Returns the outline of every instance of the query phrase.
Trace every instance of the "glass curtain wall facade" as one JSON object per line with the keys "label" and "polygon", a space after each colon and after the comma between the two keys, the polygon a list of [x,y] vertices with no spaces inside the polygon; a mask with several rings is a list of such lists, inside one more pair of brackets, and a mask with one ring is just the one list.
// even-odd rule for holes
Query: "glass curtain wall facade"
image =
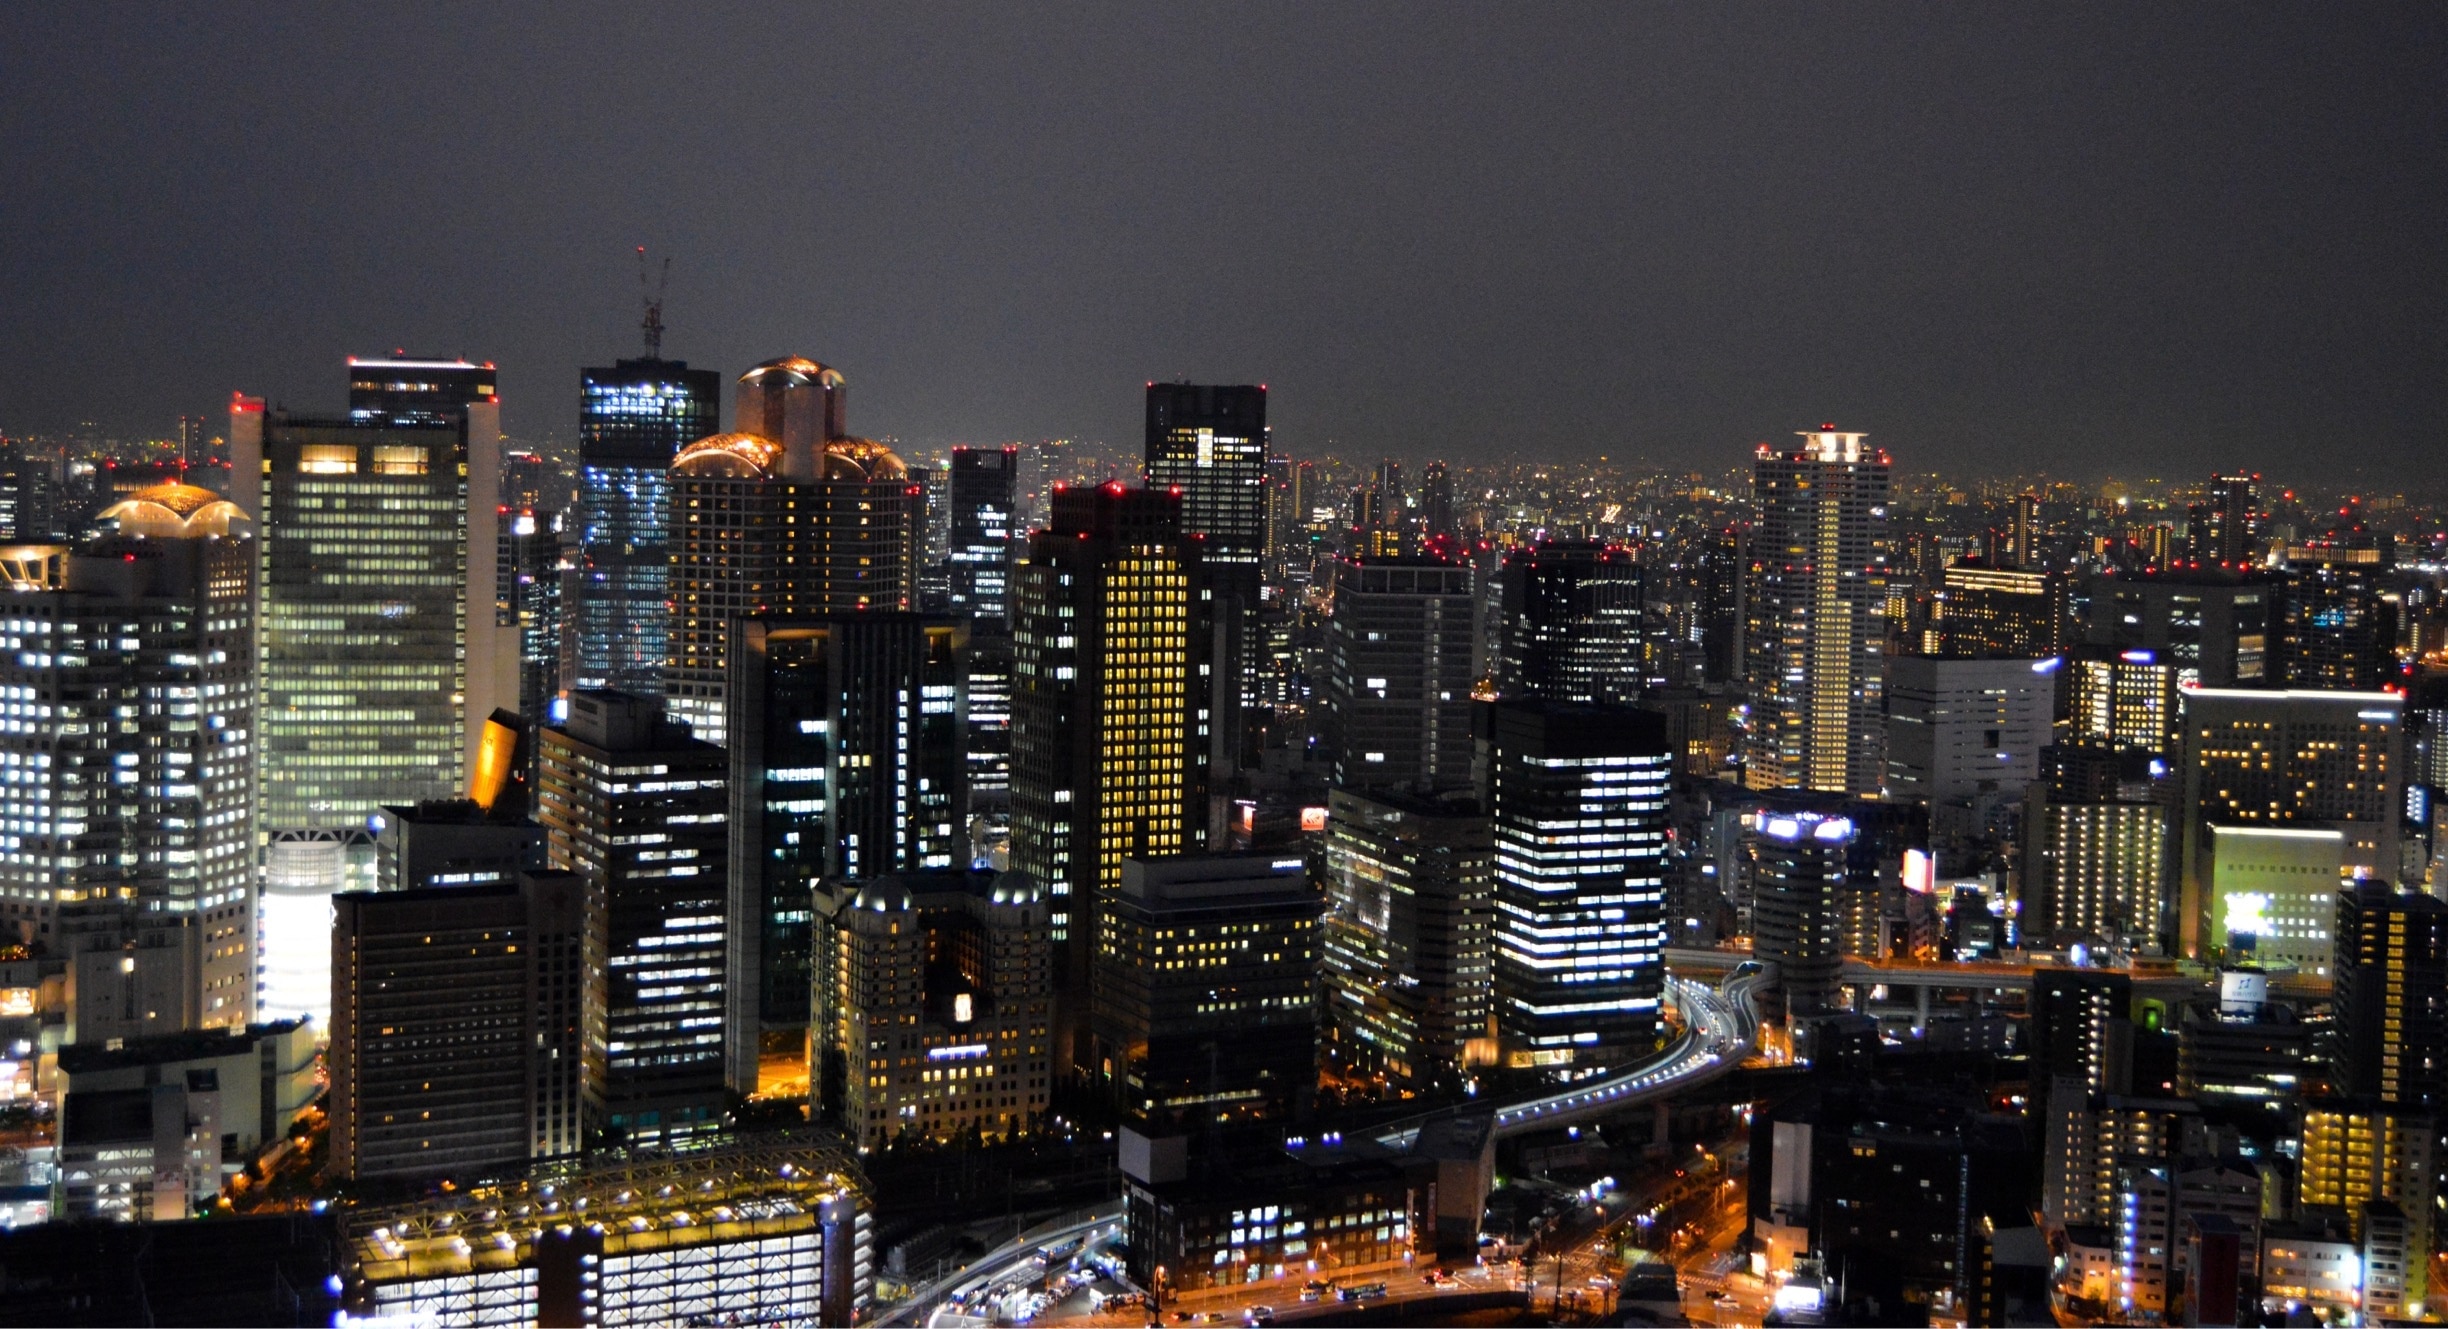
{"label": "glass curtain wall facade", "polygon": [[582,371],[580,463],[572,617],[575,674],[569,685],[659,695],[668,640],[671,507],[670,464],[685,444],[719,432],[719,374],[677,361],[637,359]]}
{"label": "glass curtain wall facade", "polygon": [[1552,703],[1534,699],[1499,701],[1485,712],[1487,804],[1493,817],[1495,902],[1494,951],[1498,1026],[1508,1064],[1568,1073],[1618,1065],[1649,1055],[1656,1045],[1663,983],[1665,807],[1673,764],[1662,717],[1625,707]]}

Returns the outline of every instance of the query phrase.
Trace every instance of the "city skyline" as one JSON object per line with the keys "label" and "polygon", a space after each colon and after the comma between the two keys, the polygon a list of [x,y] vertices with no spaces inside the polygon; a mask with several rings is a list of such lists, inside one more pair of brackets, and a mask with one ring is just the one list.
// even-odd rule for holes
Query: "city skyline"
{"label": "city skyline", "polygon": [[281,12],[240,2],[208,12],[1,13],[0,196],[20,205],[0,267],[0,1025],[0,1318],[63,1324],[1295,1324],[2165,1326],[2448,1324],[2448,327],[2446,11],[1583,6],[902,11],[530,6]]}

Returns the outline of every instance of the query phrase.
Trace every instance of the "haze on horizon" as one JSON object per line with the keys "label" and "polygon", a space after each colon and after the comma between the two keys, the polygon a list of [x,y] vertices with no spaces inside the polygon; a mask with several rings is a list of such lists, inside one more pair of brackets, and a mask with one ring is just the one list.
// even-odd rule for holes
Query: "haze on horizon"
{"label": "haze on horizon", "polygon": [[0,13],[3,243],[0,247],[0,431],[159,433],[245,388],[307,412],[338,409],[347,353],[461,353],[501,363],[506,429],[525,437],[574,431],[578,367],[638,353],[636,245],[672,258],[666,353],[729,373],[782,352],[818,356],[849,376],[851,427],[909,446],[1061,436],[1133,441],[1147,378],[1266,382],[1280,449],[1463,459],[1628,457],[1709,470],[1740,463],[1746,445],[1827,419],[1868,431],[1909,470],[2182,476],[2221,467],[2429,484],[2448,423],[2445,12],[2435,6],[2023,9],[1918,5],[1076,7],[1058,11],[833,6],[792,21],[771,6],[532,5],[384,8],[18,6]]}

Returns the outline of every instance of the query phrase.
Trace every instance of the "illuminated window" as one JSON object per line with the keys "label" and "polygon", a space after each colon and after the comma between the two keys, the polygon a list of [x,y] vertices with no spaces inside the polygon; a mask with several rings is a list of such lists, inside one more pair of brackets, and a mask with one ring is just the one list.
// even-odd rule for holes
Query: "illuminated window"
{"label": "illuminated window", "polygon": [[357,470],[357,449],[352,445],[301,445],[297,470],[306,474],[351,474]]}
{"label": "illuminated window", "polygon": [[377,474],[396,475],[424,475],[428,471],[427,449],[420,445],[375,445],[373,449],[372,471]]}

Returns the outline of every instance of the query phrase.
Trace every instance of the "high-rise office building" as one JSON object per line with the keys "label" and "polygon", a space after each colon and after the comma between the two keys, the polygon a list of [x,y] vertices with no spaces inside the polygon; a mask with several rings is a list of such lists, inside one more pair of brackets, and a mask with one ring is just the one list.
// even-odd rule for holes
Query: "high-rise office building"
{"label": "high-rise office building", "polygon": [[2065,665],[2066,738],[2070,743],[2173,759],[2181,748],[2183,703],[2180,668],[2164,653],[2152,649],[2086,646],[2071,654]]}
{"label": "high-rise office building", "polygon": [[417,421],[444,423],[463,418],[466,407],[498,398],[495,366],[489,362],[480,364],[460,358],[447,360],[393,357],[353,357],[349,357],[349,418],[362,423]]}
{"label": "high-rise office building", "polygon": [[1888,798],[1937,804],[1963,800],[1983,791],[2020,790],[2039,776],[2041,750],[2051,742],[2056,689],[2055,660],[1953,657],[1907,654],[1887,658],[1886,791]]}
{"label": "high-rise office building", "polygon": [[1496,927],[1493,941],[1498,1028],[1509,1064],[1567,1071],[1626,1064],[1655,1048],[1663,983],[1666,799],[1673,766],[1661,717],[1627,707],[1581,705],[1530,698],[1497,702],[1482,711],[1486,802],[1493,820]]}
{"label": "high-rise office building", "polygon": [[1180,531],[1180,495],[1112,484],[1086,489],[1056,486],[1048,528],[1034,532],[1015,577],[1011,865],[1047,885],[1057,970],[1075,1034],[1104,903],[1120,886],[1125,859],[1157,859],[1195,852],[1205,847],[1213,672],[1209,610],[1198,546]]}
{"label": "high-rise office building", "polygon": [[950,565],[949,606],[951,613],[1000,624],[1009,620],[1009,578],[1014,555],[1023,533],[1017,514],[1019,448],[1009,445],[999,448],[954,447],[949,472],[949,537],[946,552]]}
{"label": "high-rise office building", "polygon": [[563,688],[567,635],[566,569],[562,552],[562,513],[507,507],[502,516],[500,583],[497,612],[505,628],[514,634],[518,665],[517,702],[520,715],[532,726],[550,721],[553,703]]}
{"label": "high-rise office building", "polygon": [[2340,1094],[2432,1109],[2448,1100],[2448,904],[2433,896],[2395,889],[2382,881],[2356,882],[2339,893],[2334,976],[2335,1018],[2330,1080]]}
{"label": "high-rise office building", "polygon": [[2380,540],[2358,533],[2361,538],[2341,538],[2287,546],[2287,570],[2277,595],[2275,676],[2284,686],[2329,690],[2369,690],[2402,683],[2396,652],[2398,629],[2397,598],[2388,593],[2389,551]]}
{"label": "high-rise office building", "polygon": [[1776,965],[1778,980],[1762,992],[1762,1014],[1770,1020],[1823,1014],[1834,1007],[1838,969],[1845,953],[1843,912],[1848,882],[1847,858],[1856,834],[1851,820],[1806,812],[1779,814],[1762,811],[1754,827],[1755,870],[1752,888],[1753,953],[1761,962]]}
{"label": "high-rise office building", "polygon": [[1350,493],[1345,551],[1349,556],[1364,558],[1394,558],[1402,556],[1407,547],[1399,509],[1393,506],[1382,489],[1366,485]]}
{"label": "high-rise office building", "polygon": [[718,1127],[728,1087],[754,1087],[753,1047],[726,1060],[727,906],[725,752],[664,717],[659,701],[606,690],[571,692],[567,723],[542,731],[536,818],[546,827],[551,866],[585,878],[590,935],[602,946],[605,1122],[617,1138],[648,1142]]}
{"label": "high-rise office building", "polygon": [[2023,931],[2040,945],[2094,941],[2135,941],[2157,937],[2172,901],[2168,898],[2168,809],[2152,800],[2072,793],[2035,782],[2025,802]]}
{"label": "high-rise office building", "polygon": [[1320,901],[1299,855],[1223,854],[1124,861],[1118,887],[1108,896],[1092,974],[1094,1076],[1136,1125],[1182,1127],[1224,1117],[1283,1116],[1298,1111],[1316,1082],[1316,979]]}
{"label": "high-rise office building", "polygon": [[[2403,787],[2402,696],[2391,692],[2204,689],[2185,692],[2186,716],[2179,852],[2184,953],[2222,945],[2227,926],[2214,879],[2220,868],[2215,831],[2229,827],[2227,865],[2263,880],[2274,872],[2295,883],[2315,853],[2339,853],[2339,870],[2351,876],[2387,879],[2397,871]],[[2312,914],[2305,929],[2325,934],[2334,919],[2307,894]],[[2302,890],[2325,897],[2337,884],[2306,881]],[[2316,842],[2326,832],[2340,837],[2334,852]],[[2261,894],[2255,887],[2237,884],[2235,895]]]}
{"label": "high-rise office building", "polygon": [[1457,520],[1453,482],[1449,467],[1441,460],[1429,462],[1422,472],[1420,504],[1420,530],[1425,541],[1455,540],[1461,533]]}
{"label": "high-rise office building", "polygon": [[812,885],[820,879],[871,879],[886,874],[966,868],[969,858],[964,709],[968,625],[892,611],[815,620],[749,619],[734,621],[729,690],[729,906],[733,935],[731,1021],[734,1055],[757,1042],[760,1031],[798,1033],[808,1022]]}
{"label": "high-rise office building", "polygon": [[515,882],[523,872],[543,870],[546,856],[544,830],[526,815],[523,783],[515,803],[506,799],[490,809],[469,800],[441,800],[415,805],[386,808],[373,819],[376,862],[376,889],[384,891]]}
{"label": "high-rise office building", "polygon": [[1470,728],[1475,622],[1472,568],[1429,558],[1340,560],[1334,564],[1334,610],[1326,626],[1326,731],[1332,748],[1336,783],[1347,788],[1408,789],[1425,792],[1466,788],[1471,783],[1472,741]]}
{"label": "high-rise office building", "polygon": [[2188,553],[2193,564],[2226,568],[2242,568],[2261,560],[2268,518],[2259,493],[2259,475],[2215,475],[2207,485],[2204,502],[2189,507],[2187,527]]}
{"label": "high-rise office building", "polygon": [[2250,686],[2274,678],[2272,654],[2275,587],[2268,575],[2216,568],[2154,571],[2096,578],[2091,582],[2084,638],[2091,646],[2109,648],[2102,656],[2139,651],[2171,666],[2180,682],[2212,687]]}
{"label": "high-rise office building", "polygon": [[0,726],[1,904],[11,941],[66,954],[62,908],[114,906],[158,918],[176,915],[198,957],[166,1011],[188,1012],[205,1027],[243,1028],[254,1017],[256,936],[254,861],[254,581],[257,552],[252,527],[229,501],[199,487],[166,485],[140,491],[100,514],[117,531],[76,551],[57,545],[15,546],[1,552],[0,692],[11,718]]}
{"label": "high-rise office building", "polygon": [[686,445],[672,464],[672,619],[664,681],[673,714],[708,742],[722,743],[729,624],[748,617],[809,617],[916,609],[924,494],[899,457],[880,444],[844,432],[844,381],[838,372],[802,357],[767,361],[740,376],[732,431]]}
{"label": "high-rise office building", "polygon": [[1230,386],[1152,383],[1147,387],[1145,481],[1150,489],[1177,489],[1181,495],[1181,530],[1200,547],[1213,609],[1216,677],[1232,686],[1235,705],[1221,708],[1213,718],[1218,755],[1229,761],[1239,756],[1243,710],[1265,705],[1265,655],[1260,627],[1264,567],[1271,537],[1268,529],[1266,389],[1263,385]]}
{"label": "high-rise office building", "polygon": [[573,532],[576,538],[570,611],[574,672],[567,687],[615,689],[650,695],[658,693],[668,645],[672,461],[683,446],[720,431],[720,376],[713,370],[691,369],[686,362],[644,358],[581,370],[579,485]]}
{"label": "high-rise office building", "polygon": [[1746,784],[1756,789],[1793,787],[1868,795],[1884,783],[1882,670],[1887,582],[1890,459],[1856,434],[1826,428],[1801,434],[1803,442],[1780,449],[1761,444],[1755,461],[1753,527],[1745,598],[1745,676],[1750,695],[1744,747]]}
{"label": "high-rise office building", "polygon": [[1501,628],[1496,675],[1500,694],[1578,703],[1627,702],[1638,699],[1646,683],[1642,632],[1642,573],[1633,550],[1597,541],[1547,540],[1510,555],[1501,570]]}
{"label": "high-rise office building", "polygon": [[2071,627],[2070,583],[2064,576],[2027,568],[1956,562],[1944,569],[1940,586],[1931,593],[1930,618],[1922,648],[1931,654],[2036,659],[2061,652]]}
{"label": "high-rise office building", "polygon": [[339,894],[333,901],[330,1176],[351,1181],[381,1177],[429,1177],[492,1167],[524,1158],[571,1153],[582,1147],[593,1109],[593,1079],[602,1031],[591,1022],[586,884],[568,874],[542,874],[510,883]]}
{"label": "high-rise office building", "polygon": [[865,882],[828,881],[814,892],[819,931],[810,1065],[812,1117],[839,1120],[842,1131],[864,1151],[899,1141],[957,1141],[974,1131],[989,1139],[1013,1137],[1033,1129],[1046,1110],[1051,1090],[1052,974],[1044,892],[1024,874],[961,870],[894,872]]}
{"label": "high-rise office building", "polygon": [[1493,841],[1490,820],[1468,797],[1433,800],[1406,794],[1335,789],[1329,793],[1327,828],[1327,911],[1323,927],[1324,1005],[1330,1053],[1346,1068],[1422,1089],[1459,1085],[1473,1061],[1493,1061]]}
{"label": "high-rise office building", "polygon": [[350,413],[339,419],[267,413],[259,400],[240,396],[232,404],[233,502],[259,525],[260,826],[271,838],[269,867],[276,876],[296,876],[293,847],[338,837],[352,871],[371,867],[362,828],[379,807],[451,795],[472,759],[486,716],[517,706],[518,651],[498,615],[499,409],[491,368],[458,361],[352,360]]}

